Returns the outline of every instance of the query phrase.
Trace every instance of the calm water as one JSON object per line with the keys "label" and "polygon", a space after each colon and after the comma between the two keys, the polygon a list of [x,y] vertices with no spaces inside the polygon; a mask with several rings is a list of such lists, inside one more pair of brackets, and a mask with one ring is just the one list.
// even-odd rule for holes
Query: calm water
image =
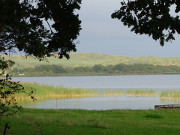
{"label": "calm water", "polygon": [[[13,78],[13,80],[25,82],[36,82],[40,84],[44,84],[53,85],[57,87],[60,86],[71,88],[77,88],[100,89],[129,89],[127,88],[134,89],[140,88],[143,89],[153,89],[157,90],[174,89],[180,89],[180,75],[135,75],[131,76],[84,76],[62,77],[17,77]],[[57,100],[55,99],[37,102],[31,104],[27,104],[23,107],[31,108],[52,109],[75,109],[98,110],[121,109],[154,109],[154,105],[169,104],[179,103],[178,102],[162,101],[157,97],[94,97],[92,98],[69,99],[63,99]]]}
{"label": "calm water", "polygon": [[130,76],[131,75],[127,76],[83,76],[63,77],[14,77],[13,80],[25,82],[36,82],[41,84],[45,84],[57,86],[62,86],[70,88],[80,88],[99,89],[125,89],[130,88],[134,89],[138,88],[145,89],[152,89],[150,88],[159,89],[180,89],[180,75],[136,75]]}
{"label": "calm water", "polygon": [[[88,98],[70,99],[57,99],[59,100],[54,99],[38,102],[36,102],[28,104],[25,105],[26,108],[31,108],[50,109],[76,109],[95,110],[101,110],[120,109],[126,109],[139,110],[143,110],[154,109],[154,105],[169,104],[171,104],[175,102],[166,101],[162,101],[157,97],[91,97],[93,98]],[[178,103],[177,101],[176,104]]]}

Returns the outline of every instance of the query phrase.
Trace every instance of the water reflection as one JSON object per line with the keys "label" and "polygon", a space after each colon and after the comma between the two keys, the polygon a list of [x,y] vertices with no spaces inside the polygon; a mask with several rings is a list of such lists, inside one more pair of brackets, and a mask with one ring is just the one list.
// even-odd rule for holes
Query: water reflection
{"label": "water reflection", "polygon": [[142,110],[154,109],[154,105],[170,104],[174,104],[176,102],[172,101],[164,101],[159,99],[161,98],[157,97],[131,97],[124,96],[120,97],[95,97],[87,98],[69,99],[57,99],[59,100],[54,99],[43,101],[31,103],[24,105],[25,108],[29,108],[48,109],[76,109],[95,110],[102,110],[121,109]]}

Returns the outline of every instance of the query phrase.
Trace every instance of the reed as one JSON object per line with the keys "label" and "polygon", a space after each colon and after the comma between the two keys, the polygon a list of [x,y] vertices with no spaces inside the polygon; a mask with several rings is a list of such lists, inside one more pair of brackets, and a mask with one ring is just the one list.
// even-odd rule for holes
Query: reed
{"label": "reed", "polygon": [[[99,90],[94,90],[78,88],[72,88],[56,87],[47,85],[43,85],[35,83],[23,83],[23,85],[25,89],[27,92],[30,91],[34,90],[34,95],[37,100],[55,99],[75,98],[90,97],[95,97],[102,96],[106,97],[123,96],[144,96],[146,97],[155,96],[157,95],[155,91],[153,90],[148,90],[138,89],[134,90],[130,89],[126,91],[122,90],[107,90],[103,91]],[[16,99],[19,103],[20,102],[32,101],[32,99],[26,95],[24,94],[16,94]]]}
{"label": "reed", "polygon": [[[129,89],[125,91],[123,90],[107,90],[103,91],[99,90],[95,90],[76,88],[72,88],[56,87],[47,85],[43,85],[35,83],[23,83],[23,85],[26,91],[30,91],[34,90],[34,95],[37,100],[56,99],[74,98],[91,97],[95,97],[102,96],[106,97],[121,96],[134,96],[138,97],[142,96],[144,97],[159,96],[161,100],[168,100],[172,101],[179,100],[180,102],[180,90],[171,90],[159,92],[154,91],[156,90],[148,89],[149,90],[141,89]],[[19,102],[28,102],[33,100],[25,94],[16,94],[16,100]]]}
{"label": "reed", "polygon": [[142,96],[147,97],[156,96],[157,94],[154,90],[150,89],[149,90],[137,89],[136,90],[128,89],[126,92],[126,96],[134,96],[138,97]]}
{"label": "reed", "polygon": [[113,96],[111,97],[116,96],[143,96],[145,97],[156,96],[159,94],[154,91],[155,90],[149,89],[148,90],[142,89],[134,89],[136,90],[132,89],[128,89],[127,91],[123,90],[105,90],[104,92],[100,92],[102,93],[101,96],[109,97]]}
{"label": "reed", "polygon": [[165,100],[176,101],[180,100],[180,90],[170,90],[166,91],[162,91],[160,97],[161,100]]}
{"label": "reed", "polygon": [[[55,99],[75,98],[88,97],[98,96],[100,94],[96,91],[93,91],[88,89],[72,88],[57,87],[46,85],[42,85],[35,83],[24,83],[23,85],[26,91],[30,91],[34,90],[34,95],[37,100]],[[19,102],[32,101],[32,100],[28,95],[22,94],[16,94],[16,100]]]}
{"label": "reed", "polygon": [[105,90],[107,91],[103,91],[105,92],[103,93],[105,97],[109,97],[120,96],[125,96],[125,92],[121,90]]}

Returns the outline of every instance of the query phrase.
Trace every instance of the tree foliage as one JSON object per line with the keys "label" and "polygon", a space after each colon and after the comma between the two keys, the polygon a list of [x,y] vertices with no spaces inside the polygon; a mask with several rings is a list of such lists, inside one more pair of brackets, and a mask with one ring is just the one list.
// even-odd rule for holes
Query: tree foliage
{"label": "tree foliage", "polygon": [[23,86],[18,82],[9,81],[11,80],[11,79],[10,75],[7,73],[10,67],[12,67],[14,64],[14,62],[10,60],[5,60],[5,59],[0,57],[0,71],[1,71],[0,75],[2,75],[6,73],[6,77],[4,79],[0,78],[0,116],[7,116],[12,115],[22,108],[21,106],[17,104],[15,96],[15,94],[19,93],[23,93],[26,94],[30,96],[30,98],[35,99],[33,96],[33,90],[27,91],[25,91]]}
{"label": "tree foliage", "polygon": [[[178,0],[128,0],[127,2],[123,1],[122,3],[121,1],[121,8],[112,14],[112,18],[120,19],[123,23],[126,26],[131,27],[131,31],[135,32],[137,34],[145,34],[151,36],[155,40],[159,40],[161,45],[164,46],[164,42],[167,42],[175,39],[174,35],[177,33],[180,34],[180,22],[179,15],[175,14],[180,12],[180,1]],[[174,10],[174,14],[173,12],[172,10]],[[172,7],[175,6],[175,8]]]}
{"label": "tree foliage", "polygon": [[81,0],[40,0],[36,1],[24,0],[0,0],[0,17],[1,15],[0,22],[0,52],[6,53],[14,51],[20,51],[24,52],[28,55],[31,55],[40,58],[53,55],[54,53],[58,53],[60,58],[64,57],[69,58],[68,53],[72,51],[76,51],[75,41],[78,35],[81,28],[80,25],[81,21],[79,20],[78,15],[74,13],[74,11],[80,9]]}
{"label": "tree foliage", "polygon": [[91,67],[89,66],[71,67],[64,67],[61,65],[43,65],[37,66],[34,68],[29,68],[21,69],[15,68],[13,73],[18,76],[19,74],[25,76],[51,76],[70,75],[116,75],[143,74],[179,74],[180,72],[180,67],[178,66],[171,65],[167,66],[158,65],[146,64],[127,64],[119,63],[121,64],[111,65],[106,65],[106,66],[101,64],[95,65]]}
{"label": "tree foliage", "polygon": [[[81,30],[80,21],[77,14],[74,13],[75,11],[80,9],[81,0],[0,0],[0,53],[8,54],[18,51],[23,52],[27,55],[35,56],[40,59],[54,55],[56,53],[58,53],[59,57],[62,58],[64,57],[69,58],[69,52],[76,51],[76,46],[75,40],[76,40],[80,30]],[[0,79],[0,115],[10,115],[22,108],[17,103],[15,98],[15,94],[20,93],[24,93],[29,95],[33,99],[33,91],[26,92],[23,86],[18,82],[14,82],[10,80],[10,76],[7,72],[10,67],[15,63],[0,57],[0,65],[1,75],[6,74],[6,79]],[[55,66],[52,70],[56,70]]]}
{"label": "tree foliage", "polygon": [[16,112],[21,109],[21,105],[20,107],[17,103],[14,95],[17,93],[24,91],[24,87],[21,84],[14,82],[9,81],[5,79],[1,79],[0,82],[0,100],[1,98],[0,103],[0,116],[5,116],[3,115],[8,116],[14,114]]}

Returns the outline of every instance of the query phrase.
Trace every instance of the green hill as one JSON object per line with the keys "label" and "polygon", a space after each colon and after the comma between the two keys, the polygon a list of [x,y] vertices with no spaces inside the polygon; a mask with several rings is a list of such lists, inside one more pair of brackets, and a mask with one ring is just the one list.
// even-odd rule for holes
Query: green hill
{"label": "green hill", "polygon": [[101,64],[105,66],[109,65],[124,64],[148,64],[166,66],[172,65],[176,66],[180,66],[180,57],[157,57],[151,56],[137,57],[117,56],[112,56],[104,54],[90,53],[74,53],[70,54],[70,59],[68,60],[64,58],[62,59],[54,58],[56,57],[47,58],[43,61],[39,61],[39,60],[33,57],[28,57],[17,55],[9,56],[11,57],[5,56],[6,59],[10,59],[16,62],[16,67],[22,68],[34,68],[34,67],[47,64],[48,65],[60,65],[66,67],[80,67],[91,66],[91,67],[95,65]]}
{"label": "green hill", "polygon": [[53,57],[47,58],[42,61],[40,61],[37,59],[33,57],[27,57],[18,55],[14,55],[9,57],[4,55],[5,59],[9,59],[14,60],[16,64],[13,68],[13,74],[19,76],[19,75],[28,76],[42,76],[47,75],[45,76],[58,75],[101,75],[106,74],[111,75],[116,74],[114,75],[129,74],[170,74],[179,74],[180,72],[180,57],[155,57],[151,56],[137,57],[116,56],[112,56],[104,54],[90,53],[74,53],[70,54],[70,59],[68,60],[64,58],[62,59],[58,59],[57,57]]}

